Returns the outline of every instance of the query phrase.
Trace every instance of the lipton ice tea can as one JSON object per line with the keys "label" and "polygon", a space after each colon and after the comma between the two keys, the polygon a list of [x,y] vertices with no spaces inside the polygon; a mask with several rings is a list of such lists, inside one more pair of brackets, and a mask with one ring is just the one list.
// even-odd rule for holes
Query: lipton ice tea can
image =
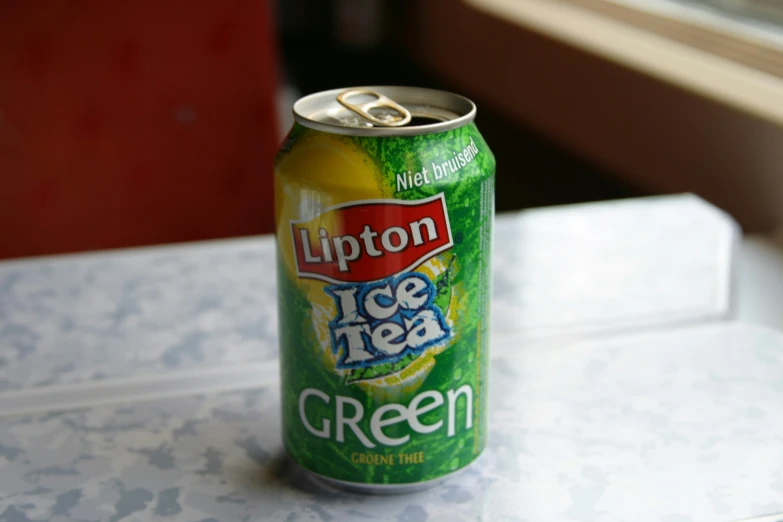
{"label": "lipton ice tea can", "polygon": [[467,98],[441,91],[407,87],[370,87],[321,92],[301,99],[294,106],[295,124],[276,156],[275,189],[283,437],[287,455],[317,478],[347,489],[369,492],[402,492],[428,486],[472,464],[485,448],[487,428],[487,376],[495,164],[494,157],[473,122],[477,109]]}

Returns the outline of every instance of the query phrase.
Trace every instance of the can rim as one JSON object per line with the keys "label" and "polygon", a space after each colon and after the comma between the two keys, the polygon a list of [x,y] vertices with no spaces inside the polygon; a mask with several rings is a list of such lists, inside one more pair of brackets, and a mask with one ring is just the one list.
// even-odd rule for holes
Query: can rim
{"label": "can rim", "polygon": [[[305,96],[295,102],[292,110],[295,121],[306,127],[334,134],[375,137],[390,136],[414,136],[438,133],[459,128],[473,121],[476,115],[476,106],[471,100],[463,96],[440,90],[426,88],[399,86],[360,86],[327,90]],[[348,89],[360,89],[374,91],[386,95],[402,105],[407,103],[427,105],[441,109],[446,109],[456,114],[456,118],[429,124],[398,127],[351,127],[317,120],[309,117],[317,111],[322,111],[332,102],[337,105],[337,96]]]}

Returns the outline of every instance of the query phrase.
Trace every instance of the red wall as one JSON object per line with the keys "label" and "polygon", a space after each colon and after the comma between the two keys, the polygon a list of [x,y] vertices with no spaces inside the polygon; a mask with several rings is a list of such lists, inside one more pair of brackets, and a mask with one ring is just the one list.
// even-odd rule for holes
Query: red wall
{"label": "red wall", "polygon": [[251,234],[272,231],[271,165],[277,140],[274,99],[276,89],[273,38],[267,0],[184,0],[46,1],[7,0],[0,3],[0,258]]}

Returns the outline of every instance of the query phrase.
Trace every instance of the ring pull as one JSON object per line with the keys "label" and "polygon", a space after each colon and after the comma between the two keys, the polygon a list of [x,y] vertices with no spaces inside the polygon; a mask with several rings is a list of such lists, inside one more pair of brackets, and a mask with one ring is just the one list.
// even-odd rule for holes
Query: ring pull
{"label": "ring pull", "polygon": [[[350,89],[340,93],[337,97],[337,101],[342,105],[348,109],[374,125],[386,127],[396,127],[403,126],[409,123],[412,118],[410,112],[404,107],[382,94],[365,89]],[[348,97],[360,95],[370,96],[377,99],[360,104],[349,103]],[[391,109],[397,114],[389,113],[385,113],[379,116],[373,115],[370,111],[377,108],[382,109]]]}

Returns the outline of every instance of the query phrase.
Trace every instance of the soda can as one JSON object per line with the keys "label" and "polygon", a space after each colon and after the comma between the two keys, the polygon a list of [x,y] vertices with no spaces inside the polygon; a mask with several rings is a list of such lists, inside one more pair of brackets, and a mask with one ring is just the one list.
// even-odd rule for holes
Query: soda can
{"label": "soda can", "polygon": [[300,99],[294,106],[295,122],[275,161],[275,196],[283,441],[288,456],[316,478],[345,489],[373,493],[407,492],[430,486],[473,463],[485,449],[487,433],[487,376],[495,169],[495,159],[474,123],[475,105],[467,98],[441,91],[409,87],[368,87],[320,92]]}

